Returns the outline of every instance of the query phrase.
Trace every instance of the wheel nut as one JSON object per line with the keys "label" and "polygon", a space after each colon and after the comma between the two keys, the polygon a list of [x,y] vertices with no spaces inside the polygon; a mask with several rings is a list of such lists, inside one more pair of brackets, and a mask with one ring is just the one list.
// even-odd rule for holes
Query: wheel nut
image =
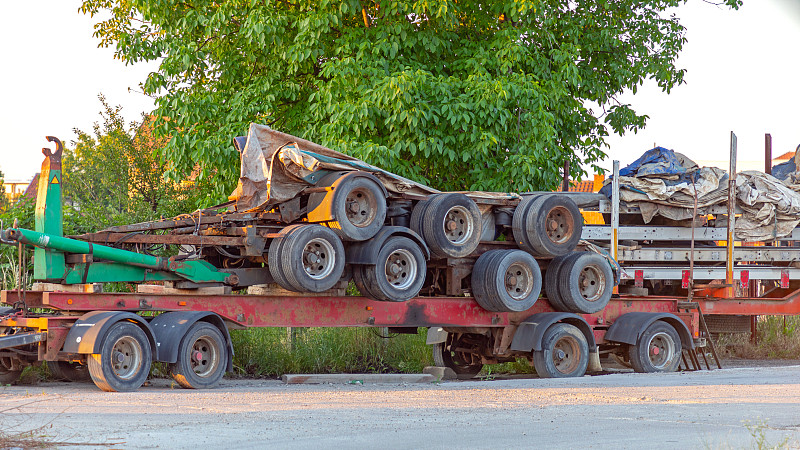
{"label": "wheel nut", "polygon": [[457,228],[457,224],[456,222],[452,220],[448,220],[446,224],[446,229],[449,231],[453,231]]}

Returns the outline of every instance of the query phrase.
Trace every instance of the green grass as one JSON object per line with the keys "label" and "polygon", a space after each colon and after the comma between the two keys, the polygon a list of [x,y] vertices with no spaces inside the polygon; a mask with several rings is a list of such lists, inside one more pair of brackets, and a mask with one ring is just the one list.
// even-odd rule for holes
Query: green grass
{"label": "green grass", "polygon": [[751,342],[749,333],[730,335],[722,335],[717,339],[716,343],[720,350],[721,355],[738,358],[751,359],[800,359],[800,316],[786,316],[784,321],[784,316],[759,316],[757,324],[758,339],[755,343]]}
{"label": "green grass", "polygon": [[259,376],[278,376],[289,373],[420,373],[425,366],[433,364],[430,347],[425,344],[427,330],[422,327],[417,335],[392,334],[388,339],[378,336],[379,329],[365,328],[296,328],[293,340],[285,328],[258,328],[246,330],[233,330],[231,334],[235,351],[234,362],[237,373]]}

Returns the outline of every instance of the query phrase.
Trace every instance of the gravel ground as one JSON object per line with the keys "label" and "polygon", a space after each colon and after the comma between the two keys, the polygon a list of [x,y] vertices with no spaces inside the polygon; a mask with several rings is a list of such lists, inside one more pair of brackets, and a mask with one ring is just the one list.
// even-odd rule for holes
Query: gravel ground
{"label": "gravel ground", "polygon": [[434,448],[498,448],[521,447],[570,448],[750,448],[763,436],[767,443],[800,446],[800,365],[777,367],[736,368],[688,373],[654,374],[612,373],[607,375],[558,380],[531,378],[462,381],[436,384],[286,385],[276,380],[224,380],[219,389],[196,391],[178,389],[168,380],[155,380],[133,393],[102,393],[91,384],[55,383],[0,388],[0,430],[8,434],[39,428],[50,441],[114,448],[254,448],[265,447],[318,449],[331,447]]}

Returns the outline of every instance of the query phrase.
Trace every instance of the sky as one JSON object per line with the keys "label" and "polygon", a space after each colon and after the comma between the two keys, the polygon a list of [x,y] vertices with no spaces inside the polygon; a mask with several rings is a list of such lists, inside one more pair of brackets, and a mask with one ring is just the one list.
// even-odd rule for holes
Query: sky
{"label": "sky", "polygon": [[[727,169],[731,130],[738,136],[738,160],[742,168],[745,162],[763,161],[765,132],[773,136],[773,156],[795,150],[800,141],[800,60],[800,0],[746,0],[738,12],[715,6],[701,0],[689,0],[688,4],[675,10],[687,30],[688,40],[677,66],[687,69],[686,84],[675,88],[669,95],[647,82],[636,95],[625,95],[620,99],[650,117],[647,127],[636,134],[609,138],[608,159],[599,165],[611,169],[611,159],[619,159],[623,167],[655,144],[678,151],[697,161],[718,161]],[[7,2],[0,18],[0,86],[4,87],[0,93],[0,169],[8,180],[29,180],[39,169],[46,135],[58,136],[66,144],[75,139],[74,128],[91,131],[93,123],[99,120],[100,103],[96,97],[102,92],[112,105],[121,105],[127,120],[136,120],[153,108],[153,100],[141,93],[138,86],[156,66],[127,66],[113,58],[113,49],[98,48],[99,41],[92,37],[93,19],[78,13],[80,0],[31,0],[24,2]]]}

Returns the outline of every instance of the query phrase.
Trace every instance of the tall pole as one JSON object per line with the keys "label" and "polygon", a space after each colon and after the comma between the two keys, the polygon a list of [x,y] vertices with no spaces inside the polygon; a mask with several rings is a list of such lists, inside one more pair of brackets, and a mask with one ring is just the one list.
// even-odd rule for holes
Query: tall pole
{"label": "tall pole", "polygon": [[726,297],[731,298],[735,298],[734,279],[733,275],[734,259],[735,220],[736,191],[735,193],[736,186],[735,182],[736,174],[737,144],[737,138],[733,131],[731,131],[730,150],[729,182],[728,189],[728,219],[726,248],[727,252],[726,273]]}
{"label": "tall pole", "polygon": [[764,172],[767,174],[771,174],[772,164],[772,139],[771,134],[767,133],[765,135],[765,168]]}
{"label": "tall pole", "polygon": [[568,159],[564,161],[563,171],[563,175],[561,191],[564,192],[568,192],[569,190],[569,183],[570,163]]}
{"label": "tall pole", "polygon": [[619,220],[619,208],[620,204],[619,191],[619,161],[614,159],[613,164],[612,195],[611,228],[612,228],[612,252],[614,260],[618,260],[618,242]]}

